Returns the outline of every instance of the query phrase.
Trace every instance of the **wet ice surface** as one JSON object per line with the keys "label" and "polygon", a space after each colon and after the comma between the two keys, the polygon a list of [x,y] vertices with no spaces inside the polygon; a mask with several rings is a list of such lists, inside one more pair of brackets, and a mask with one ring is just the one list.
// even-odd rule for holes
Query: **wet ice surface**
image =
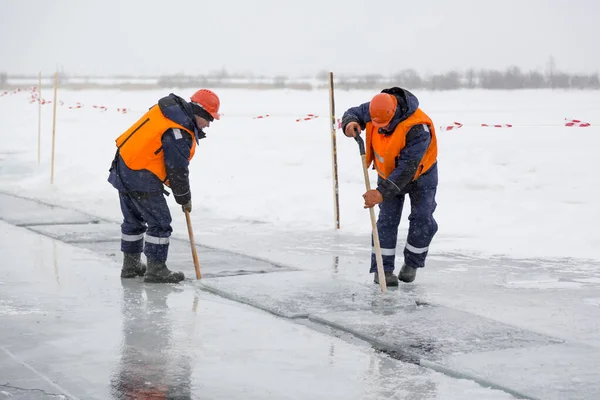
{"label": "wet ice surface", "polygon": [[0,202],[4,210],[2,213],[2,219],[13,224],[22,226],[33,225],[42,225],[59,223],[68,224],[89,223],[98,222],[97,218],[90,216],[78,211],[68,209],[50,204],[46,204],[38,202],[34,207],[30,207],[30,202],[23,198],[5,195],[0,193]]}
{"label": "wet ice surface", "polygon": [[453,379],[437,372],[395,360],[378,353],[366,345],[358,345],[217,296],[197,291],[193,281],[180,285],[147,285],[136,279],[121,282],[115,263],[100,255],[0,222],[1,285],[0,304],[10,304],[10,312],[2,316],[4,328],[0,332],[0,385],[9,385],[17,389],[0,389],[0,393],[25,393],[33,399],[45,399],[58,394],[80,399],[125,398],[126,394],[141,396],[162,393],[174,398],[207,399],[320,399],[370,399],[393,398],[420,399],[461,399],[468,398],[509,399],[511,395],[482,387],[470,381]]}
{"label": "wet ice surface", "polygon": [[[116,223],[62,207],[43,204],[38,201],[0,193],[0,218],[19,226],[25,226],[33,231],[104,255],[119,262],[123,259],[120,250],[120,228]],[[254,257],[244,256],[234,252],[198,245],[198,250],[202,255],[202,265],[205,277],[256,274],[294,270],[294,268]],[[189,240],[182,240],[175,237],[171,242],[170,247],[169,266],[175,269],[189,267],[190,253]]]}
{"label": "wet ice surface", "polygon": [[[6,288],[0,298],[0,316],[9,317],[12,330],[0,336],[2,363],[8,365],[8,379],[51,394],[60,393],[76,398],[118,398],[124,393],[146,396],[153,390],[193,399],[196,393],[237,398],[252,392],[259,398],[291,397],[260,382],[263,376],[285,374],[281,380],[319,370],[322,360],[302,338],[317,336],[349,350],[356,363],[334,364],[341,383],[347,386],[347,370],[361,365],[360,357],[372,357],[412,380],[417,374],[435,378],[435,392],[418,385],[414,393],[400,393],[394,373],[375,378],[398,398],[453,398],[455,392],[439,389],[445,379],[472,384],[475,391],[459,398],[488,398],[496,395],[551,399],[564,397],[585,399],[600,393],[598,372],[592,367],[600,362],[596,332],[598,321],[597,292],[599,269],[594,261],[567,259],[519,259],[442,254],[432,256],[427,269],[420,271],[417,283],[382,293],[365,272],[369,252],[368,237],[327,232],[280,231],[263,227],[253,239],[249,234],[254,224],[237,223],[236,235],[229,235],[229,249],[252,249],[252,257],[220,250],[210,235],[199,235],[208,246],[198,246],[204,280],[194,284],[188,243],[175,236],[171,256],[175,268],[182,268],[189,278],[184,285],[147,285],[138,280],[120,282],[117,224],[92,218],[89,223],[56,220],[40,225],[28,222],[23,229],[6,225],[5,246],[10,247],[0,288]],[[260,359],[260,376],[237,391],[221,392],[228,381],[211,379],[211,384],[194,380],[195,370],[211,376],[200,364],[207,358],[217,371],[234,369],[231,376],[242,374],[248,360]],[[215,320],[213,341],[223,356],[221,365],[205,353],[196,354],[189,317],[206,327]],[[340,398],[381,398],[370,385],[367,370],[352,378],[354,394],[340,391]],[[297,395],[307,397],[336,396],[325,382]],[[14,225],[29,215],[1,207],[0,218],[10,214]],[[264,336],[275,341],[278,334],[283,348],[256,347]],[[505,391],[479,396],[477,383]],[[306,359],[307,364],[288,365],[280,359]],[[21,207],[36,210],[38,203],[21,199]],[[349,334],[362,339],[360,346],[348,343]],[[2,195],[0,204],[12,204],[10,196]],[[43,221],[48,211],[43,204],[38,214]],[[236,353],[226,341],[236,342],[240,353]],[[370,345],[385,352],[396,360],[375,352]],[[316,324],[335,328],[311,330]],[[69,213],[59,209],[58,215],[70,219]],[[226,221],[220,222],[220,229],[231,229]],[[510,357],[520,357],[520,364],[513,363]],[[51,346],[30,345],[40,341]],[[425,369],[398,360],[423,365]]]}
{"label": "wet ice surface", "polygon": [[[600,348],[600,338],[595,334],[600,328],[600,309],[598,305],[600,285],[600,262],[588,259],[566,258],[515,258],[507,256],[485,256],[451,253],[435,253],[429,256],[426,268],[418,272],[416,284],[402,285],[400,291],[414,294],[422,301],[455,308],[543,334],[583,343]],[[306,232],[263,229],[252,247],[252,254],[323,276],[334,277],[372,286],[372,275],[367,275],[370,250],[369,236],[330,232]],[[228,246],[246,252],[253,240],[247,233],[252,227],[237,223],[237,235],[228,236]],[[200,233],[200,241],[209,245],[219,245],[219,235]],[[221,224],[221,230],[232,230],[225,224]]]}
{"label": "wet ice surface", "polygon": [[414,304],[416,300],[410,296],[395,295],[383,296],[378,286],[368,286],[341,278],[337,279],[309,272],[286,272],[267,277],[261,276],[243,276],[202,280],[199,284],[201,288],[228,298],[245,303],[286,318],[307,318],[312,314],[330,311],[339,311],[377,309],[392,309]]}
{"label": "wet ice surface", "polygon": [[9,400],[13,399],[26,400],[37,400],[42,399],[53,400],[67,400],[68,398],[64,395],[48,393],[41,390],[36,389],[30,390],[25,390],[18,388],[13,387],[9,385],[0,385],[0,399],[5,399]]}
{"label": "wet ice surface", "polygon": [[[594,260],[570,258],[537,258],[521,259],[504,256],[482,256],[451,253],[439,253],[430,257],[427,268],[419,272],[417,283],[390,290],[397,300],[408,296],[419,303],[436,306],[438,315],[432,320],[423,312],[415,319],[406,317],[399,306],[386,317],[374,316],[372,311],[338,312],[333,305],[348,294],[342,294],[329,305],[333,311],[330,316],[310,315],[311,319],[343,328],[387,346],[398,344],[401,356],[421,356],[422,364],[441,370],[463,374],[479,381],[508,386],[515,392],[533,398],[553,399],[572,398],[586,399],[600,397],[600,374],[594,366],[600,363],[598,330],[600,326],[600,312],[598,299],[600,264]],[[304,263],[304,271],[311,271],[322,279],[343,279],[371,287],[376,292],[378,286],[371,284],[371,276],[365,273],[370,250],[368,237],[338,233],[279,232],[263,230],[262,242],[271,246],[253,246],[253,253],[295,266]],[[229,290],[248,304],[258,303],[271,311],[286,304],[285,299],[300,291],[306,281],[299,275],[300,288],[286,289],[288,285],[261,283],[252,276]],[[226,279],[207,280],[203,283],[213,289],[227,290]],[[461,329],[451,330],[453,320],[456,328],[464,327],[469,335],[483,326],[490,334],[461,337]],[[241,234],[228,243],[243,249],[248,245],[247,235]],[[473,317],[461,322],[452,316],[464,311]],[[294,272],[274,277],[275,281],[290,280]],[[521,347],[519,338],[534,338]],[[203,240],[210,243],[212,235],[204,235]],[[510,357],[519,357],[519,363],[512,362]],[[493,323],[501,323],[496,331]],[[235,282],[239,278],[227,278]],[[418,324],[427,329],[421,331]],[[302,299],[308,301],[311,295]]]}
{"label": "wet ice surface", "polygon": [[[332,232],[329,121],[325,118],[299,124],[282,117],[259,121],[239,116],[268,106],[292,115],[301,109],[327,114],[326,92],[260,91],[223,90],[228,115],[211,128],[208,141],[199,146],[190,177],[194,195],[193,220],[205,286],[253,307],[212,295],[188,279],[179,291],[122,285],[119,277],[117,193],[106,183],[106,169],[114,152],[113,133],[122,131],[165,92],[61,91],[61,101],[93,104],[100,97],[113,104],[129,105],[138,110],[125,115],[59,108],[56,181],[49,185],[49,135],[42,134],[42,161],[38,166],[32,140],[14,140],[15,132],[24,137],[38,130],[32,104],[3,99],[0,160],[2,189],[22,197],[0,200],[0,219],[28,227],[28,231],[0,225],[0,385],[8,381],[17,387],[0,386],[0,398],[8,393],[45,398],[62,393],[78,398],[110,398],[134,391],[139,398],[160,390],[194,398],[318,398],[493,399],[511,396],[432,371],[457,372],[542,399],[598,399],[598,357],[600,321],[600,278],[598,216],[595,153],[600,136],[595,127],[579,131],[552,125],[566,113],[593,119],[600,98],[596,93],[544,91],[502,92],[423,92],[418,95],[437,123],[460,115],[469,126],[438,135],[441,150],[439,206],[435,214],[441,227],[434,240],[426,268],[419,272],[416,282],[380,297],[367,272],[370,247],[368,214],[361,208],[364,185],[355,142],[339,137],[338,146],[342,231]],[[185,225],[178,205],[169,199],[175,227],[170,265],[194,277]],[[336,324],[359,335],[397,346],[393,357],[412,348],[425,369],[374,352],[368,344],[321,324]],[[408,324],[401,317],[407,301],[418,310],[449,310],[429,315],[431,323],[420,335],[421,317]],[[475,126],[483,118],[508,118],[526,125],[494,131]],[[337,93],[340,106],[362,103],[371,93],[356,91]],[[400,249],[406,236],[406,209],[398,238]],[[522,347],[497,333],[520,334]],[[481,335],[460,336],[460,322]],[[47,205],[32,207],[22,196],[44,200]],[[577,158],[577,163],[556,163],[567,154]],[[434,333],[446,317],[455,322]],[[51,125],[50,113],[44,113],[42,127]],[[48,240],[52,236],[75,246]],[[231,161],[223,164],[223,148]],[[578,140],[564,140],[576,133]]]}

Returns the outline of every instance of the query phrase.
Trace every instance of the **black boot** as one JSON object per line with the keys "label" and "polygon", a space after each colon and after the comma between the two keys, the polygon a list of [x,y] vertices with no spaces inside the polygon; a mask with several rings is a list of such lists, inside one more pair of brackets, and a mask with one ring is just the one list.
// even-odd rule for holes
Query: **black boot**
{"label": "black boot", "polygon": [[[393,271],[386,271],[384,272],[385,274],[386,286],[391,287],[397,287],[398,285],[398,278],[394,275]],[[377,272],[375,272],[374,275],[374,282],[375,284],[379,284],[379,277]]]}
{"label": "black boot", "polygon": [[151,283],[178,283],[184,280],[184,274],[181,272],[176,272],[170,271],[167,267],[165,262],[155,260],[151,259],[148,259],[148,267],[145,274],[144,278],[144,282]]}
{"label": "black boot", "polygon": [[416,277],[417,269],[411,267],[404,264],[400,270],[398,278],[402,281],[408,283],[412,282],[414,281]]}
{"label": "black boot", "polygon": [[134,278],[138,276],[144,276],[146,271],[146,267],[141,261],[141,253],[123,253],[123,264],[121,272],[121,278]]}

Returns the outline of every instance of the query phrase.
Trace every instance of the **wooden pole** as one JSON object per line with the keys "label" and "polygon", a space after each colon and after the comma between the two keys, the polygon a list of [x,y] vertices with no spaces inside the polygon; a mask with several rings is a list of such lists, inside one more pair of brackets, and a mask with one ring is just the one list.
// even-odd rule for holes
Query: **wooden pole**
{"label": "wooden pole", "polygon": [[57,101],[58,79],[58,72],[55,72],[54,86],[53,109],[53,114],[52,135],[52,139],[51,162],[51,178],[50,183],[53,184],[54,182],[54,175],[55,153],[55,144],[56,130],[55,132],[56,124],[56,119]]}
{"label": "wooden pole", "polygon": [[333,186],[334,204],[334,220],[336,229],[340,229],[339,202],[339,193],[338,170],[337,157],[336,134],[335,102],[334,101],[334,91],[333,72],[329,72],[329,88],[330,106],[331,128],[332,165]]}
{"label": "wooden pole", "polygon": [[200,266],[199,264],[195,242],[191,223],[190,214],[188,211],[184,211],[187,225],[190,243],[195,270],[196,274],[196,277],[199,281],[201,278]]}
{"label": "wooden pole", "polygon": [[41,108],[42,104],[41,100],[42,100],[41,94],[42,82],[42,75],[40,70],[39,74],[38,91],[38,138],[37,157],[37,161],[38,165],[40,164],[41,160]]}
{"label": "wooden pole", "polygon": [[[374,209],[369,207],[372,229],[373,241],[375,250],[378,278],[381,291],[386,293],[387,287],[383,265],[382,255],[379,238]],[[363,139],[360,137],[359,132],[356,132],[355,139],[358,143],[362,161],[365,185],[367,191],[371,190],[370,181],[368,173],[368,167],[366,159],[366,153]]]}

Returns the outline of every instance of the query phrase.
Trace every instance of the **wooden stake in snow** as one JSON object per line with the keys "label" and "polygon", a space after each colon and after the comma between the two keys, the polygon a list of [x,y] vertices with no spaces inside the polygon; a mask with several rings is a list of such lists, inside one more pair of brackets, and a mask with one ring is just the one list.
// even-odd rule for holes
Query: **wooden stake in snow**
{"label": "wooden stake in snow", "polygon": [[55,134],[56,122],[57,96],[58,84],[58,72],[55,72],[54,86],[53,109],[53,114],[52,135],[52,139],[51,162],[51,178],[50,183],[53,184],[54,180],[54,174],[55,152],[55,140],[56,132]]}
{"label": "wooden stake in snow", "polygon": [[188,211],[184,211],[187,225],[190,243],[195,270],[196,274],[196,277],[199,281],[201,278],[200,266],[199,264],[195,242],[190,216],[190,214]]}
{"label": "wooden stake in snow", "polygon": [[37,157],[37,161],[38,165],[40,164],[41,156],[41,111],[42,99],[41,95],[42,77],[41,70],[39,73],[38,92],[37,90],[38,100],[38,138]]}
{"label": "wooden stake in snow", "polygon": [[[380,244],[376,222],[374,209],[369,207],[372,228],[373,240],[375,249],[378,278],[380,287],[382,292],[386,292],[387,288],[383,266],[382,254]],[[358,143],[361,156],[366,190],[371,190],[370,182],[368,172],[368,167],[366,157],[365,145],[363,140],[360,136],[360,132],[355,131],[355,139]]]}
{"label": "wooden stake in snow", "polygon": [[333,72],[329,72],[329,86],[331,129],[332,158],[333,193],[334,195],[334,214],[335,228],[340,230],[339,205],[339,193],[338,172],[337,157],[336,134],[336,121],[335,114],[334,91]]}

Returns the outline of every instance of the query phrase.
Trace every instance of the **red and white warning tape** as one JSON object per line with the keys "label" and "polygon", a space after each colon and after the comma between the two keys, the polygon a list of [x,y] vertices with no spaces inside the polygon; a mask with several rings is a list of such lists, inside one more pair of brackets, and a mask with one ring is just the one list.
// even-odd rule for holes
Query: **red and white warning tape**
{"label": "red and white warning tape", "polygon": [[569,119],[565,118],[565,126],[570,127],[590,127],[591,125],[590,123],[584,122],[580,120],[573,119]]}
{"label": "red and white warning tape", "polygon": [[315,119],[319,117],[319,115],[315,114],[307,114],[303,117],[297,118],[296,121],[297,122],[310,120]]}
{"label": "red and white warning tape", "polygon": [[511,128],[514,126],[511,124],[488,124],[482,123],[481,126],[484,127],[504,128]]}
{"label": "red and white warning tape", "polygon": [[[30,103],[38,103],[42,105],[52,104],[52,100],[47,100],[40,98],[38,89],[35,86],[30,88],[19,88],[9,91],[0,92],[0,97],[15,95],[22,93],[30,93]],[[123,114],[134,112],[142,113],[142,111],[123,107],[111,108],[104,105],[92,105],[91,108],[102,112],[106,112],[110,110]],[[564,127],[591,127],[592,125],[588,122],[576,119],[572,119],[564,118]],[[439,126],[439,130],[444,131],[456,130],[468,125],[458,122],[453,122],[452,124]],[[482,123],[476,126],[491,128],[512,128],[514,124],[492,124]],[[309,113],[295,119],[296,122],[309,121],[319,118],[318,114]],[[77,102],[73,105],[66,106],[71,110],[86,108],[82,102]],[[264,119],[274,116],[268,113],[254,116],[251,119]],[[341,120],[337,117],[336,122],[337,129],[341,129]],[[63,106],[64,101],[57,101],[58,105]],[[529,125],[532,126],[543,126],[541,125]]]}
{"label": "red and white warning tape", "polygon": [[440,130],[444,131],[448,131],[461,128],[463,125],[463,124],[458,122],[454,122],[453,125],[441,126],[440,125]]}
{"label": "red and white warning tape", "polygon": [[33,87],[31,88],[24,89],[18,88],[11,91],[6,91],[0,92],[0,97],[8,96],[17,94],[31,92],[29,93],[36,92],[36,87]]}

